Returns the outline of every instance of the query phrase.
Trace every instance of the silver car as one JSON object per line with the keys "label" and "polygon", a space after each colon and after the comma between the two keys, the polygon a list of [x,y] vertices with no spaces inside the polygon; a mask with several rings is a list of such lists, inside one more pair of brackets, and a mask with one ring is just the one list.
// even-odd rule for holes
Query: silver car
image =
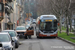
{"label": "silver car", "polygon": [[16,31],[12,30],[4,30],[1,32],[8,32],[9,34],[12,38],[12,39],[15,43],[15,48],[18,48],[19,46],[19,42]]}
{"label": "silver car", "polygon": [[14,50],[14,41],[13,41],[8,33],[0,32],[0,41],[2,44],[4,49],[7,50]]}

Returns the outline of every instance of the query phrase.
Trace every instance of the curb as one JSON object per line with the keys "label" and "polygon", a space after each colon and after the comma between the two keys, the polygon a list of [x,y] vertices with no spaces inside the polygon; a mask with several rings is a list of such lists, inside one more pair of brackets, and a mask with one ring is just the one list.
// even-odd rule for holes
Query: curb
{"label": "curb", "polygon": [[19,42],[19,45],[22,45],[24,43]]}
{"label": "curb", "polygon": [[75,45],[75,43],[72,42],[64,39],[60,37],[57,37],[57,38],[62,40],[70,44]]}

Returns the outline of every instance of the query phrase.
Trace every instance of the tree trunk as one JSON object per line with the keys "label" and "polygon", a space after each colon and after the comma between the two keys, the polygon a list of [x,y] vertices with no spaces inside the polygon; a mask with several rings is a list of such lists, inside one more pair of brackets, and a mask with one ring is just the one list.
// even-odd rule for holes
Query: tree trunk
{"label": "tree trunk", "polygon": [[61,34],[61,17],[60,15],[59,24],[60,22],[59,29],[60,27],[60,32]]}
{"label": "tree trunk", "polygon": [[64,24],[64,28],[66,28],[66,20],[65,18]]}
{"label": "tree trunk", "polygon": [[68,17],[66,17],[66,27],[67,27],[66,31],[67,35],[69,35],[69,31],[68,24]]}
{"label": "tree trunk", "polygon": [[72,22],[70,17],[70,33],[72,30]]}

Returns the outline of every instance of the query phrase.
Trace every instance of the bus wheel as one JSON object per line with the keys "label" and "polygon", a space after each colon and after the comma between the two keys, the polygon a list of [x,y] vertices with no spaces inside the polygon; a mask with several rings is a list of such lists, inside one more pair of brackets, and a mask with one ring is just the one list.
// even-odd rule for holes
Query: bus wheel
{"label": "bus wheel", "polygon": [[52,37],[55,38],[57,37]]}

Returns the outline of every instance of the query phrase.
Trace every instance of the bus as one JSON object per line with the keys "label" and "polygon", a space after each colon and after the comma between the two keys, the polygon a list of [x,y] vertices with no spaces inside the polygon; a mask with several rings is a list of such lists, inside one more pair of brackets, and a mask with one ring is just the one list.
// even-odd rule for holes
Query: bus
{"label": "bus", "polygon": [[44,37],[52,37],[56,38],[57,36],[57,31],[58,33],[57,28],[57,19],[55,15],[41,15],[41,16],[37,18],[36,23],[36,34],[37,38]]}

